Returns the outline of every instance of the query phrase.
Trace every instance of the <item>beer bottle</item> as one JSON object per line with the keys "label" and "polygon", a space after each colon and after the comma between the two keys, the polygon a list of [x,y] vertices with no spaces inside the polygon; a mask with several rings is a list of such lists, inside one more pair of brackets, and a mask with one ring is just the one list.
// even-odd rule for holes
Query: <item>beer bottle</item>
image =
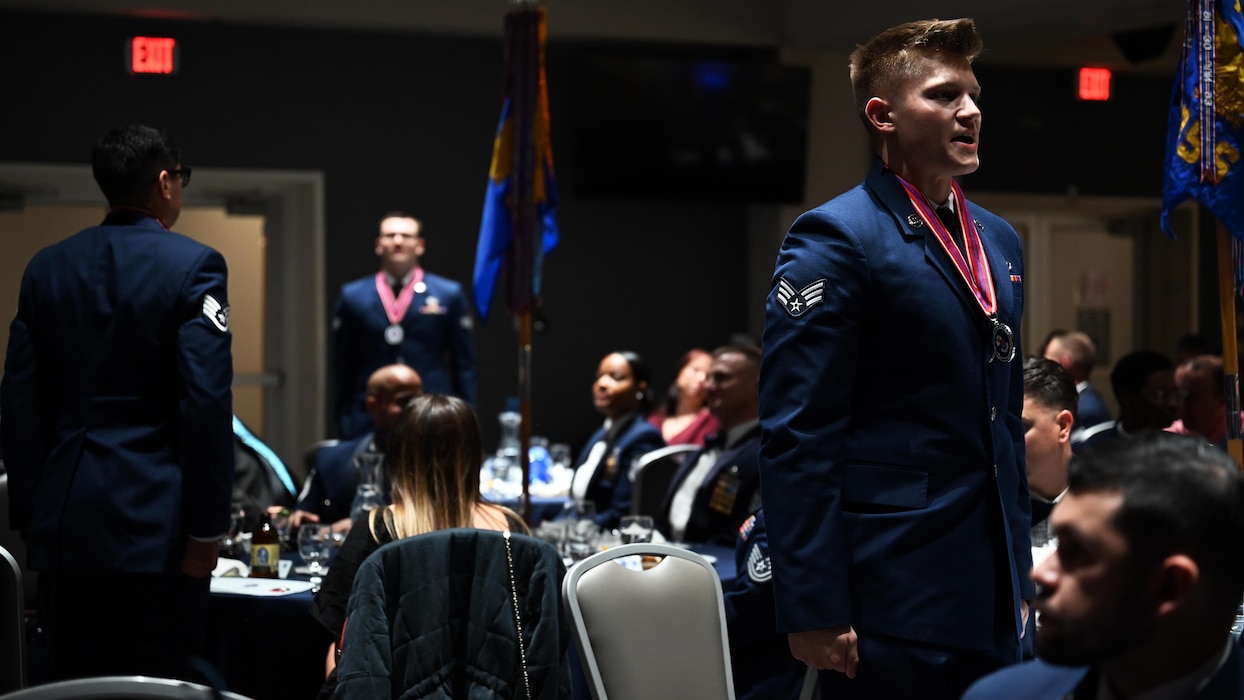
{"label": "beer bottle", "polygon": [[274,578],[278,577],[278,570],[280,558],[280,541],[278,532],[272,524],[270,513],[263,512],[261,526],[253,533],[251,547],[251,577]]}

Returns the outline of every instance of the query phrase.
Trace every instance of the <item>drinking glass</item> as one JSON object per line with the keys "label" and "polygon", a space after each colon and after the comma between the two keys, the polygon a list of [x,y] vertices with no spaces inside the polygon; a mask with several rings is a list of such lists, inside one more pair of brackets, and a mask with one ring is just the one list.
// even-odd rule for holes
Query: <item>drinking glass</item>
{"label": "drinking glass", "polygon": [[238,540],[245,517],[245,513],[241,505],[233,505],[231,510],[230,519],[230,524],[227,532],[224,537],[220,540],[219,546],[221,553],[230,558],[236,558],[237,554]]}
{"label": "drinking glass", "polygon": [[621,516],[619,532],[622,544],[641,543],[648,543],[652,541],[654,529],[654,520],[652,516],[634,515]]}
{"label": "drinking glass", "polygon": [[579,561],[593,554],[597,551],[600,529],[595,520],[595,507],[593,502],[579,502],[574,505],[571,517],[568,523],[566,534],[566,554],[572,561]]}
{"label": "drinking glass", "polygon": [[305,523],[300,526],[298,537],[298,552],[308,566],[313,591],[318,591],[322,581],[322,563],[328,559],[331,547],[331,525],[315,523]]}

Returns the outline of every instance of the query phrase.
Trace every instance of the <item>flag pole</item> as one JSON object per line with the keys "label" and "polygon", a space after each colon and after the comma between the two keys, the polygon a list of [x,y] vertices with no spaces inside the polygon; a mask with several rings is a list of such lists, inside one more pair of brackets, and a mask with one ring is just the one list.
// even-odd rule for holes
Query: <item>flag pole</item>
{"label": "flag pole", "polygon": [[1239,359],[1237,343],[1235,304],[1236,290],[1234,276],[1232,234],[1220,220],[1216,225],[1220,307],[1223,342],[1224,387],[1227,406],[1226,414],[1227,450],[1238,466],[1244,469],[1244,448],[1241,441],[1241,417],[1239,387]]}

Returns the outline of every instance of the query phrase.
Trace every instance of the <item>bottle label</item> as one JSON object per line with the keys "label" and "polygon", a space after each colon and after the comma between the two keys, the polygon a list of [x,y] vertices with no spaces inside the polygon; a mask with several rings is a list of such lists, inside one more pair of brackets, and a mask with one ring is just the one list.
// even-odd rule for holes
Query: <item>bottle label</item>
{"label": "bottle label", "polygon": [[265,577],[275,576],[280,558],[280,544],[252,544],[252,576]]}

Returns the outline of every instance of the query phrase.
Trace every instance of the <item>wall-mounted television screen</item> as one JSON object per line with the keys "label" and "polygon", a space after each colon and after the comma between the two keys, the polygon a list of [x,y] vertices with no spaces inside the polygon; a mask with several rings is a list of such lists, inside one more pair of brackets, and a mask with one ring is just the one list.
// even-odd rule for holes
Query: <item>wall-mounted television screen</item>
{"label": "wall-mounted television screen", "polygon": [[574,191],[580,197],[704,199],[783,203],[803,201],[807,146],[810,74],[807,67],[780,65],[774,57],[722,59],[628,53],[586,53],[579,62]]}

